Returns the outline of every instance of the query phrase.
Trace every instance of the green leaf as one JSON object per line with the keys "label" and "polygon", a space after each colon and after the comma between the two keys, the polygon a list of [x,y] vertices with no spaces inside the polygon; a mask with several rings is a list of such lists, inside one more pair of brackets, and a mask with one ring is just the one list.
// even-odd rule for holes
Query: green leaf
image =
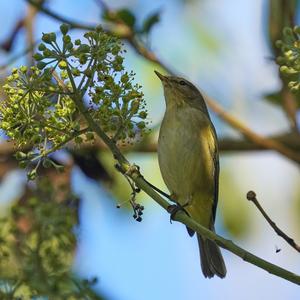
{"label": "green leaf", "polygon": [[133,28],[135,24],[136,20],[136,18],[132,12],[130,10],[126,9],[121,9],[116,12],[117,18],[121,19],[123,22],[131,28]]}
{"label": "green leaf", "polygon": [[160,11],[157,11],[149,16],[148,18],[144,20],[142,28],[141,33],[145,33],[148,34],[154,25],[160,21]]}
{"label": "green leaf", "polygon": [[270,103],[277,105],[282,105],[282,99],[280,93],[281,92],[276,92],[274,93],[269,94],[265,95],[264,96],[264,100],[265,98],[268,102],[272,102]]}
{"label": "green leaf", "polygon": [[[273,104],[276,105],[282,106],[283,104],[282,95],[280,91],[278,92],[273,93],[265,95],[264,94],[264,99]],[[298,92],[295,98],[296,102],[296,103],[298,110],[300,107],[300,98]]]}

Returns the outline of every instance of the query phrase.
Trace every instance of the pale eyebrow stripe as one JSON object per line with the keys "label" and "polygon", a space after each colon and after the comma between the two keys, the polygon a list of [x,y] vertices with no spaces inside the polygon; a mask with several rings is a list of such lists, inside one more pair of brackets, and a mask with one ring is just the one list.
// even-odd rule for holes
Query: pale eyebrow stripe
{"label": "pale eyebrow stripe", "polygon": [[187,79],[182,78],[174,77],[176,78],[172,77],[169,77],[169,80],[174,83],[178,83],[178,85],[180,81],[184,81],[186,84],[187,85],[192,88],[196,90],[198,89],[193,85],[193,84],[186,80]]}

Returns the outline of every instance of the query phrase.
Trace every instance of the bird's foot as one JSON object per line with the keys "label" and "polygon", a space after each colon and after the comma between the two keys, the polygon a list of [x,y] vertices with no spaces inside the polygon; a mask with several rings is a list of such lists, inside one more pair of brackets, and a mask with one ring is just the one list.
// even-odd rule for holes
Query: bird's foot
{"label": "bird's foot", "polygon": [[169,205],[167,209],[167,210],[170,214],[170,222],[171,224],[173,219],[174,221],[175,217],[175,215],[179,212],[177,211],[182,211],[188,215],[189,217],[189,213],[186,211],[185,207],[188,206],[188,203],[184,204],[185,205],[180,205],[178,202],[177,204]]}
{"label": "bird's foot", "polygon": [[134,173],[139,174],[140,174],[140,167],[137,165],[134,164],[130,166],[125,173],[125,175],[130,176],[132,176]]}

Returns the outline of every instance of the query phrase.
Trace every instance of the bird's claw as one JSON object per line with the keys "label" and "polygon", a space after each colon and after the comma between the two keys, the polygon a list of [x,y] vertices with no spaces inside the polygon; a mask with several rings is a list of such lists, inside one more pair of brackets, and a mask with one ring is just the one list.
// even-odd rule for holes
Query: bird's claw
{"label": "bird's claw", "polygon": [[140,167],[134,164],[132,165],[130,165],[130,166],[125,173],[125,175],[131,176],[131,175],[135,173],[140,174]]}
{"label": "bird's claw", "polygon": [[184,205],[181,205],[177,203],[178,204],[169,205],[167,209],[168,213],[170,213],[170,223],[172,223],[172,220],[175,220],[175,215],[179,212],[177,211],[182,211],[188,215],[189,217],[189,215],[185,208],[188,204],[188,203]]}

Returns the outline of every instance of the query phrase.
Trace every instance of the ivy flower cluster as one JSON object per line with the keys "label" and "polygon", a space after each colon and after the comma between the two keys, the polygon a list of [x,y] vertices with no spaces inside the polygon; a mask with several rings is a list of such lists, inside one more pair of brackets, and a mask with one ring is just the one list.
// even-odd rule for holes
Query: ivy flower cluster
{"label": "ivy flower cluster", "polygon": [[282,55],[277,57],[277,62],[280,66],[280,71],[283,76],[288,80],[288,86],[292,92],[296,94],[300,92],[300,27],[296,25],[293,29],[288,27],[284,28],[283,32],[283,36],[282,40],[277,40],[276,45],[281,51]]}
{"label": "ivy flower cluster", "polygon": [[84,116],[80,115],[79,103],[91,116],[105,133],[116,142],[122,140],[131,140],[145,131],[147,114],[141,86],[134,83],[134,73],[125,71],[123,63],[123,57],[124,51],[120,42],[117,38],[107,34],[99,27],[93,31],[85,33],[83,41],[79,39],[73,40],[68,33],[69,29],[67,24],[60,25],[61,39],[54,32],[43,34],[42,42],[38,47],[38,51],[33,57],[36,62],[36,66],[30,67],[23,66],[13,70],[4,87],[7,97],[0,101],[0,127],[10,139],[14,141],[17,147],[25,146],[31,149],[28,153],[18,152],[17,157],[22,167],[26,167],[30,162],[35,162],[35,166],[29,175],[29,179],[34,179],[39,165],[58,167],[48,158],[49,154],[61,148],[68,142],[72,140],[77,144],[94,139],[94,133],[84,120]]}

